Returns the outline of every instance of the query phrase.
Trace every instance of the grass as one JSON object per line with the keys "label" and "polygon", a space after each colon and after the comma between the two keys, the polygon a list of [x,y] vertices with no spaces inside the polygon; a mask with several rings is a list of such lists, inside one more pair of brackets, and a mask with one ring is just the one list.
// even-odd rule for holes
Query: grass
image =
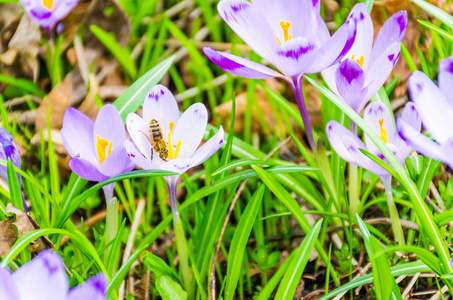
{"label": "grass", "polygon": [[[89,182],[68,171],[66,154],[59,151],[58,138],[52,128],[59,129],[47,114],[47,128],[38,130],[19,116],[24,112],[36,112],[40,102],[75,66],[69,59],[73,47],[65,48],[63,37],[50,44],[43,39],[40,47],[49,51],[41,61],[37,83],[27,77],[1,74],[0,112],[2,127],[11,132],[22,153],[22,170],[4,160],[0,160],[1,165],[7,167],[9,185],[0,185],[0,219],[5,221],[8,202],[21,209],[22,195],[15,171],[22,175],[22,186],[34,220],[42,227],[20,237],[6,256],[1,258],[2,264],[15,270],[33,257],[27,247],[36,237],[49,236],[71,274],[71,287],[102,271],[109,276],[108,299],[290,299],[313,293],[327,300],[341,294],[345,299],[358,299],[367,295],[377,299],[402,299],[405,291],[434,293],[444,288],[453,289],[452,269],[449,265],[452,235],[451,227],[453,190],[451,171],[439,162],[416,154],[408,157],[405,168],[362,118],[329,90],[319,74],[306,76],[304,86],[307,99],[321,99],[321,110],[316,112],[323,119],[314,127],[320,141],[314,152],[306,144],[302,121],[289,87],[283,82],[244,79],[226,74],[207,59],[200,48],[207,45],[261,62],[261,58],[250,50],[219,16],[214,1],[121,0],[120,4],[131,24],[128,45],[122,46],[118,37],[95,25],[82,27],[76,32],[81,42],[89,32],[102,46],[102,59],[116,64],[115,70],[119,84],[130,88],[117,97],[103,97],[100,101],[113,102],[123,118],[140,108],[149,88],[160,82],[168,86],[175,94],[182,112],[193,103],[202,102],[208,107],[210,119],[205,135],[206,141],[222,124],[227,130],[224,146],[201,166],[190,170],[183,175],[177,191],[184,244],[190,269],[183,274],[175,240],[167,188],[163,178],[172,172],[135,170],[100,183]],[[453,53],[453,18],[444,11],[421,0],[413,0],[419,9],[430,13],[429,19],[421,19],[421,14],[410,14],[418,32],[410,47],[403,46],[399,64],[407,69],[406,74],[394,73],[388,82],[372,99],[393,107],[397,106],[396,89],[407,86],[397,82],[418,68],[435,80],[439,60]],[[366,133],[385,156],[391,167],[383,164],[394,177],[392,190],[406,245],[398,245],[392,232],[384,188],[376,175],[360,168],[354,173],[345,172],[349,167],[330,147],[324,128],[331,119],[349,127],[349,119],[357,124],[361,133]],[[118,232],[110,242],[106,244],[106,207],[101,187],[116,181],[115,192],[119,208]],[[323,3],[322,14],[336,29],[346,18],[355,1],[339,1],[340,9],[333,11]],[[352,213],[349,203],[349,190],[356,191],[357,205]],[[376,2],[372,10],[384,10],[389,17],[391,8]],[[88,70],[91,75],[99,74],[99,67],[94,61]],[[410,278],[419,273],[435,276],[398,280],[401,275]],[[366,286],[357,293],[352,292],[359,286]],[[373,7],[373,1],[366,1],[368,8]]]}

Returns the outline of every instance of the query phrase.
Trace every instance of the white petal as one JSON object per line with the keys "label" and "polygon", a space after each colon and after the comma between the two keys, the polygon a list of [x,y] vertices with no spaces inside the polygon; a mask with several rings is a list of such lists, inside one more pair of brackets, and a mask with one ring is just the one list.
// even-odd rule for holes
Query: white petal
{"label": "white petal", "polygon": [[130,113],[127,117],[126,124],[129,134],[137,147],[144,156],[149,160],[151,159],[151,144],[148,138],[149,132],[149,124],[135,113]]}

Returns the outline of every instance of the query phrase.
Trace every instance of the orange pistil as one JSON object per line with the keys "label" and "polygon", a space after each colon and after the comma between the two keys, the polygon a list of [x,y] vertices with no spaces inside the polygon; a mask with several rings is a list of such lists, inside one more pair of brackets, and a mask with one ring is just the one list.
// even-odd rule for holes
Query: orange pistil
{"label": "orange pistil", "polygon": [[53,4],[53,0],[43,0],[43,6],[44,6],[50,10],[52,9]]}
{"label": "orange pistil", "polygon": [[[107,156],[111,154],[112,150],[112,142],[105,139],[101,139],[98,135],[97,137],[96,148],[100,165],[105,160]],[[108,151],[106,156],[106,148],[108,145]]]}
{"label": "orange pistil", "polygon": [[[282,21],[281,20],[280,25],[283,31],[284,39],[286,41],[291,40],[292,38],[292,37],[289,33],[289,29],[291,25],[291,23],[290,22],[286,22]],[[282,44],[277,36],[277,39],[280,45]]]}
{"label": "orange pistil", "polygon": [[377,120],[379,121],[380,129],[380,137],[382,141],[383,141],[386,145],[388,141],[387,140],[387,130],[384,128],[383,127],[384,118]]}
{"label": "orange pistil", "polygon": [[353,60],[355,59],[355,60],[359,65],[362,69],[363,68],[364,58],[362,54],[360,58],[361,59],[356,59],[355,58],[355,55],[352,55],[351,59]]}

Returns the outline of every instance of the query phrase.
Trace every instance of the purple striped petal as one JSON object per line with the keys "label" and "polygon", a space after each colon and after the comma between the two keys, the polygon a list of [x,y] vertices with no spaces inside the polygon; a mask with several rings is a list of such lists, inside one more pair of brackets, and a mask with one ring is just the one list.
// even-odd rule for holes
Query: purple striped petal
{"label": "purple striped petal", "polygon": [[309,66],[312,62],[313,58],[316,54],[317,48],[314,41],[308,39],[304,37],[298,37],[287,41],[283,43],[279,49],[275,53],[274,57],[275,57],[274,61],[275,66],[287,76],[289,77],[293,77],[303,73]]}
{"label": "purple striped petal", "polygon": [[385,22],[376,38],[371,55],[371,62],[376,61],[381,54],[385,52],[388,47],[395,43],[400,44],[404,37],[406,30],[408,21],[407,12],[405,11],[399,11],[394,14]]}
{"label": "purple striped petal", "polygon": [[18,289],[20,296],[18,299],[55,300],[61,300],[66,298],[69,286],[64,264],[59,254],[56,253],[51,250],[44,250],[38,254],[35,258],[21,267],[11,275]]}
{"label": "purple striped petal", "polygon": [[363,88],[365,77],[363,70],[355,60],[345,59],[341,64],[336,71],[335,77],[336,87],[339,94],[349,106],[359,113],[364,105],[367,88]]}
{"label": "purple striped petal", "polygon": [[122,142],[121,145],[115,148],[110,155],[107,156],[100,166],[99,171],[106,176],[111,177],[127,172],[131,171],[135,166],[131,161]]}
{"label": "purple striped petal", "polygon": [[451,126],[451,116],[453,116],[453,108],[450,106],[448,101],[440,90],[425,74],[419,71],[415,71],[409,78],[408,86],[411,98],[415,103],[421,118],[424,126],[434,139],[441,144],[453,137],[453,126]]}
{"label": "purple striped petal", "polygon": [[76,6],[79,0],[54,0],[53,2],[54,6],[53,8],[55,17],[59,20],[63,19],[64,17],[68,15],[71,10]]}
{"label": "purple striped petal", "polygon": [[207,123],[207,112],[206,108],[203,104],[199,103],[195,103],[188,108],[181,116],[177,124],[175,125],[172,136],[172,140],[171,142],[173,147],[177,146],[178,141],[181,141],[181,146],[179,150],[178,158],[187,158],[192,156],[192,155],[199,145],[203,138]]}
{"label": "purple striped petal", "polygon": [[230,54],[214,50],[208,47],[204,47],[203,51],[208,58],[215,64],[227,72],[235,75],[247,78],[256,79],[262,79],[274,77],[282,77],[282,75],[275,71],[265,66],[237,56]]}
{"label": "purple striped petal", "polygon": [[148,138],[149,130],[149,123],[144,120],[135,113],[131,113],[127,115],[126,124],[129,134],[137,147],[140,151],[146,158],[147,160],[151,160],[151,144]]}
{"label": "purple striped petal", "polygon": [[[396,124],[401,121],[399,119],[403,120],[407,124],[412,127],[419,133],[421,129],[421,119],[415,106],[414,102],[408,102],[405,106],[402,115],[397,117],[395,121]],[[398,135],[395,144],[403,156],[406,157],[412,152],[413,148],[408,144]],[[398,129],[398,124],[397,127]]]}
{"label": "purple striped petal", "polygon": [[444,153],[445,148],[440,145],[436,143],[426,136],[415,129],[400,118],[397,121],[397,127],[399,136],[416,151],[427,157],[447,163],[451,169],[453,166],[453,160],[450,152]]}
{"label": "purple striped petal", "polygon": [[109,177],[103,174],[92,164],[88,161],[84,159],[76,157],[74,157],[70,160],[69,164],[69,168],[70,167],[72,171],[82,178],[91,181],[95,181],[100,182],[105,180]]}
{"label": "purple striped petal", "polygon": [[444,59],[439,62],[439,66],[438,85],[440,89],[450,103],[450,106],[453,106],[453,57],[449,57]]}
{"label": "purple striped petal", "polygon": [[12,276],[10,270],[5,268],[0,267],[0,295],[2,295],[1,299],[6,300],[15,300],[20,299],[19,291],[18,290],[15,283],[12,279]]}
{"label": "purple striped petal", "polygon": [[371,160],[365,156],[359,149],[366,149],[365,145],[358,137],[348,130],[342,125],[335,121],[330,121],[326,127],[326,133],[330,143],[332,147],[337,153],[341,157],[348,162],[364,168],[367,168]]}
{"label": "purple striped petal", "polygon": [[150,158],[146,158],[143,154],[136,146],[132,141],[126,140],[124,143],[125,148],[130,160],[139,167],[145,170],[149,170],[158,168],[152,162],[151,164]]}
{"label": "purple striped petal", "polygon": [[161,167],[162,170],[165,170],[181,174],[185,172],[194,166],[194,160],[191,158],[176,158],[178,159],[171,160],[162,164]]}
{"label": "purple striped petal", "polygon": [[94,124],[92,120],[78,110],[72,107],[68,107],[65,112],[63,119],[63,126],[61,130],[61,135],[64,146],[71,157],[79,156],[94,165],[98,163],[98,159],[93,142],[93,132]]}
{"label": "purple striped petal", "polygon": [[106,298],[107,279],[105,275],[101,273],[89,279],[84,283],[70,290],[68,300],[105,300]]}
{"label": "purple striped petal", "polygon": [[98,135],[101,139],[105,139],[109,142],[112,142],[112,150],[119,146],[121,146],[126,138],[126,131],[123,122],[119,113],[116,107],[111,104],[104,104],[99,111],[96,120],[94,124],[93,135],[93,144],[96,145]]}
{"label": "purple striped petal", "polygon": [[394,43],[385,49],[379,56],[372,58],[370,66],[367,72],[366,77],[365,86],[368,86],[368,90],[366,98],[370,99],[382,86],[388,78],[394,67],[399,58],[400,54],[401,44],[399,43]]}
{"label": "purple striped petal", "polygon": [[[386,105],[381,102],[373,102],[368,105],[365,110],[364,115],[364,120],[373,130],[382,139],[387,138],[387,144],[395,144],[395,131],[393,123],[393,119]],[[365,133],[365,144],[367,145],[367,149],[371,152],[375,152],[377,148],[373,141]]]}
{"label": "purple striped petal", "polygon": [[201,164],[205,161],[220,149],[224,141],[224,131],[222,126],[221,125],[217,133],[206,142],[199,148],[195,151],[191,158],[194,160],[193,165],[194,167]]}

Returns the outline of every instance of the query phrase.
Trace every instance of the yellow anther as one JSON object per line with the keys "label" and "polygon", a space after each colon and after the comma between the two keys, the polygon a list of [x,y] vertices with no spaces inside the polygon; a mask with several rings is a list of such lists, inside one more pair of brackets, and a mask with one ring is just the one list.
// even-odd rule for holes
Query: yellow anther
{"label": "yellow anther", "polygon": [[[291,25],[290,22],[286,22],[282,21],[281,20],[280,25],[283,31],[285,41],[291,40],[292,38],[290,34],[289,33],[289,29]],[[280,44],[281,44],[279,40],[278,40]]]}
{"label": "yellow anther", "polygon": [[387,144],[387,130],[384,128],[383,127],[384,118],[380,119],[379,118],[380,130],[380,137],[382,141],[386,144]]}
{"label": "yellow anther", "polygon": [[355,58],[355,55],[352,55],[351,59],[353,60],[355,59],[355,60],[359,65],[362,69],[363,67],[364,59],[363,55],[359,58],[361,59],[356,59]]}
{"label": "yellow anther", "polygon": [[171,137],[172,137],[172,133],[174,125],[175,125],[174,122],[170,122],[169,126],[170,128],[170,132],[168,134],[168,140],[167,138],[168,144],[168,159],[171,160],[175,158],[173,154],[173,149]]}
{"label": "yellow anther", "polygon": [[[112,151],[112,144],[111,140],[110,142],[105,139],[101,139],[98,135],[97,137],[96,148],[100,165],[105,160],[108,155],[110,155]],[[108,147],[107,156],[106,154],[106,149],[107,145]]]}
{"label": "yellow anther", "polygon": [[282,44],[279,39],[280,38],[276,37],[279,44],[282,45]]}
{"label": "yellow anther", "polygon": [[44,6],[50,10],[52,9],[53,4],[53,0],[43,0],[43,6]]}
{"label": "yellow anther", "polygon": [[176,147],[174,158],[176,159],[178,156],[180,150],[181,144],[181,140],[179,140]]}

